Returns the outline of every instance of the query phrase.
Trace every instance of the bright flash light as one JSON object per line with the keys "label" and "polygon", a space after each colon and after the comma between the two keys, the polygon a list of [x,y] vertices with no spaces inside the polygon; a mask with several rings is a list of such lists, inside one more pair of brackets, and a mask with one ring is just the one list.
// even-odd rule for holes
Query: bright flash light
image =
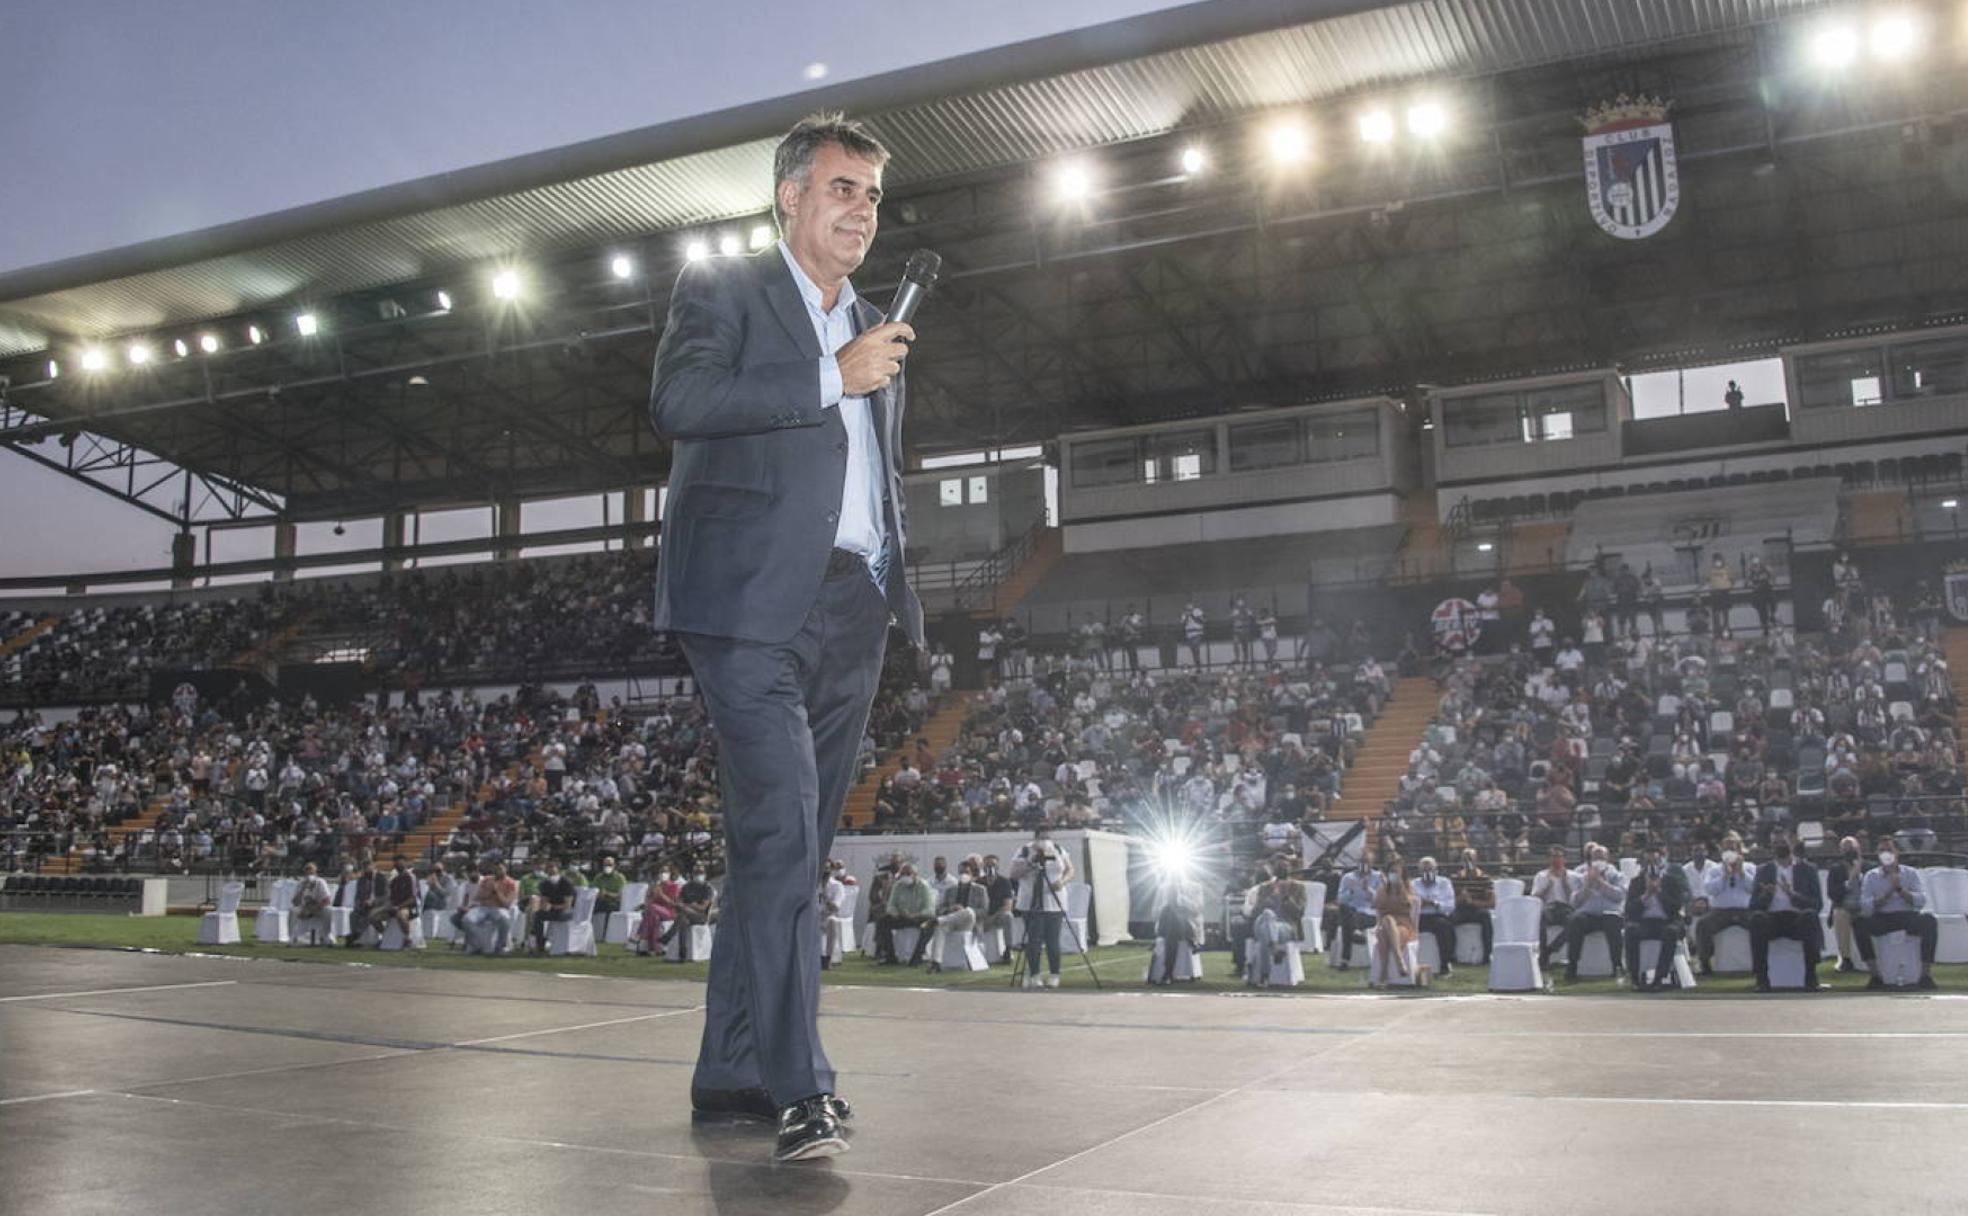
{"label": "bright flash light", "polygon": [[1430,101],[1418,103],[1410,107],[1407,114],[1408,132],[1419,138],[1436,138],[1445,132],[1448,122],[1446,110],[1438,103]]}
{"label": "bright flash light", "polygon": [[1191,842],[1184,838],[1171,837],[1150,842],[1149,851],[1150,858],[1160,877],[1166,881],[1187,882],[1195,873],[1198,861],[1197,852]]}
{"label": "bright flash light", "polygon": [[1391,141],[1395,133],[1395,125],[1393,117],[1387,110],[1376,109],[1363,114],[1359,121],[1360,136],[1364,142],[1377,144]]}
{"label": "bright flash light", "polygon": [[104,351],[99,348],[92,348],[84,349],[80,358],[81,365],[85,371],[98,372],[106,369],[108,360]]}
{"label": "bright flash light", "polygon": [[1295,119],[1283,119],[1274,123],[1267,131],[1265,137],[1266,148],[1272,160],[1279,165],[1295,164],[1304,160],[1309,152],[1309,139],[1303,125]]}
{"label": "bright flash light", "polygon": [[179,358],[183,358],[187,356],[189,352],[188,344],[182,339],[178,339],[173,342],[173,349],[175,353]]}
{"label": "bright flash light", "polygon": [[610,266],[611,272],[616,279],[629,279],[633,273],[633,264],[627,256],[617,255],[611,259]]}
{"label": "bright flash light", "polygon": [[722,256],[729,257],[739,255],[741,248],[741,244],[738,236],[734,233],[726,233],[719,238],[719,251]]}
{"label": "bright flash light", "polygon": [[149,361],[152,352],[148,346],[140,343],[134,343],[127,348],[127,355],[129,362],[133,365],[141,365]]}
{"label": "bright flash light", "polygon": [[1823,68],[1836,70],[1848,67],[1856,60],[1860,49],[1858,35],[1852,27],[1841,23],[1827,26],[1819,30],[1810,40],[1810,56],[1814,63]]}
{"label": "bright flash light", "polygon": [[47,364],[47,377],[51,380],[59,378],[60,374],[60,363],[56,360],[50,359]]}
{"label": "bright flash light", "polygon": [[1487,553],[1494,551],[1494,543],[1489,541],[1483,541],[1478,543],[1476,547],[1479,552]]}
{"label": "bright flash light", "polygon": [[447,291],[439,290],[436,294],[436,299],[439,311],[448,312],[452,309],[452,300]]}
{"label": "bright flash light", "polygon": [[695,239],[688,242],[685,249],[685,256],[687,260],[693,262],[700,261],[709,256],[710,249],[708,243],[701,239]]}
{"label": "bright flash light", "polygon": [[249,342],[253,345],[258,345],[263,343],[266,337],[265,333],[257,324],[249,326],[247,333],[248,333]]}
{"label": "bright flash light", "polygon": [[1183,173],[1192,175],[1199,173],[1207,167],[1207,157],[1201,147],[1191,146],[1183,149],[1180,158],[1180,166]]}
{"label": "bright flash light", "polygon": [[1944,509],[1953,510],[1958,507],[1958,499],[1950,498],[1941,501],[1939,505]]}
{"label": "bright flash light", "polygon": [[207,333],[200,336],[198,341],[200,349],[205,353],[209,354],[216,353],[220,347],[219,339],[215,334]]}
{"label": "bright flash light", "polygon": [[1909,13],[1893,13],[1882,16],[1873,23],[1870,30],[1870,48],[1873,54],[1881,59],[1896,60],[1907,58],[1917,50],[1920,42],[1921,32],[1917,18]]}
{"label": "bright flash light", "polygon": [[319,324],[316,314],[309,312],[296,315],[295,322],[298,333],[303,336],[313,336],[318,332]]}
{"label": "bright flash light", "polygon": [[1092,193],[1093,181],[1091,172],[1085,164],[1076,162],[1062,165],[1055,174],[1055,188],[1060,199],[1068,203],[1083,202]]}
{"label": "bright flash light", "polygon": [[773,241],[774,235],[772,227],[766,224],[759,224],[752,228],[749,235],[749,247],[756,251],[764,248]]}
{"label": "bright flash light", "polygon": [[506,269],[496,272],[492,280],[492,290],[496,298],[509,301],[519,298],[521,287],[520,276],[516,270]]}

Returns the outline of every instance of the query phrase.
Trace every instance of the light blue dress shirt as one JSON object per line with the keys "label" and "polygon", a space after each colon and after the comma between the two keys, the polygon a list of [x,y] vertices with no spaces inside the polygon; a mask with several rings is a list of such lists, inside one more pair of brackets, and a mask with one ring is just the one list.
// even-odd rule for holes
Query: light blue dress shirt
{"label": "light blue dress shirt", "polygon": [[822,408],[838,408],[849,445],[843,496],[834,546],[867,556],[877,583],[882,584],[887,553],[884,534],[883,505],[884,468],[872,408],[867,396],[844,396],[843,382],[835,353],[856,336],[852,308],[857,297],[851,283],[844,279],[831,312],[823,307],[822,289],[809,278],[782,239],[778,245],[804,301],[823,355],[819,362]]}

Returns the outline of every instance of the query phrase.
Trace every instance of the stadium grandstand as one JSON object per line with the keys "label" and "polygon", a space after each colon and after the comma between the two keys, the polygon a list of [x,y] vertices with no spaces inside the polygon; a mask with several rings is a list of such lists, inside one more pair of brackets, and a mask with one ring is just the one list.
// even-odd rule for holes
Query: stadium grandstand
{"label": "stadium grandstand", "polygon": [[[689,261],[769,252],[771,149],[811,109],[845,107],[893,149],[880,235],[856,288],[886,301],[911,250],[933,246],[946,265],[909,362],[909,572],[930,617],[924,651],[893,637],[835,853],[851,890],[830,964],[850,981],[944,983],[896,958],[898,870],[1012,852],[1043,827],[1082,861],[1073,925],[1092,981],[1168,982],[1178,954],[1208,986],[1353,991],[1392,975],[1363,874],[1448,875],[1464,910],[1406,944],[1397,985],[1567,993],[1643,987],[1626,955],[1553,920],[1630,912],[1539,895],[1554,873],[1637,882],[1657,849],[1689,883],[1680,987],[1767,991],[1771,959],[1752,974],[1748,905],[1708,885],[1791,847],[1827,872],[1888,852],[1925,879],[1936,947],[1910,913],[1872,941],[1854,867],[1848,901],[1818,917],[1827,988],[1968,983],[1968,801],[1959,727],[1968,661],[1968,10],[1957,3],[1851,4],[1795,0],[1491,0],[1278,4],[1233,2],[1177,8],[233,224],[0,274],[0,446],[173,531],[149,568],[0,569],[0,942],[66,939],[14,924],[158,914],[223,955],[373,944],[522,982],[530,922],[464,923],[465,882],[507,867],[533,900],[548,862],[568,866],[589,922],[538,927],[545,968],[613,962],[603,975],[698,974],[723,863],[717,741],[681,649],[649,626],[670,455],[649,424],[650,370],[674,280]],[[1065,1151],[995,1152],[932,1202],[924,1173],[961,1168],[927,1141],[882,1166],[912,1212],[1035,1188],[1028,1169],[1119,1203],[1151,1152],[1192,1160],[1151,1129],[1130,1165],[1120,1090],[1092,1102],[1084,1143],[1038,1116]],[[1226,1097],[1224,1127],[1275,1127],[1305,1112],[1263,1108],[1251,1051],[1298,1062],[1296,1035],[1380,1035],[1392,1022],[1372,1014],[1194,1015],[1251,1039],[1141,1082]],[[1526,1175],[1353,1180],[1321,1204],[1502,1212],[1539,1187],[1576,1188],[1576,1162],[1526,1153]],[[1456,1117],[1484,1123],[1486,1085],[1530,1105],[1526,1068],[1676,1067],[1623,1041],[1598,1061],[1571,1046],[1474,1065]],[[1304,1202],[1303,1177],[1239,1156],[1252,1181],[1225,1212]],[[1794,1025],[1688,1001],[1690,1034],[1752,1039]],[[1939,1211],[1959,1176],[1913,1132],[1906,1188]],[[1404,1048],[1401,1100],[1421,1100],[1464,1039]],[[1022,937],[1014,918],[976,933],[977,968],[1011,977]],[[1690,1088],[1747,1121],[1811,1096]],[[1912,1044],[1937,1121],[1961,1116],[1937,1086],[1962,1070]],[[416,878],[412,920],[397,926],[378,865]],[[1968,1034],[1936,1013],[1848,1032]],[[393,1031],[346,1041],[417,1052],[462,1044]],[[1807,1207],[1857,1182],[1813,1159]],[[1210,1188],[1152,1179],[1155,1194],[1203,1208]],[[1906,1095],[1859,1079],[1850,1102],[1885,1107]],[[1520,1035],[1502,1012],[1468,1013],[1475,1034]],[[1289,926],[1267,909],[1275,879],[1297,889]],[[1631,1147],[1608,1111],[1591,1151]],[[859,992],[856,1018],[901,1018]]]}

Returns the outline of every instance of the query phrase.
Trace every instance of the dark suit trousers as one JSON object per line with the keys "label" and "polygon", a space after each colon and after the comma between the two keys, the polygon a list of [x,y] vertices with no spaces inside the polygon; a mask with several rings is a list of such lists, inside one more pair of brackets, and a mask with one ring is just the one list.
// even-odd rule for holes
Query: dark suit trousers
{"label": "dark suit trousers", "polygon": [[890,612],[882,594],[863,570],[828,579],[794,637],[772,644],[689,633],[677,634],[704,696],[718,737],[727,867],[719,920],[719,939],[710,964],[704,1030],[693,1086],[708,1089],[766,1088],[780,1107],[835,1088],[835,1073],[820,1043],[817,1025],[820,928],[815,897],[821,861],[828,856],[878,683]]}
{"label": "dark suit trousers", "polygon": [[1758,978],[1767,978],[1769,946],[1773,938],[1790,938],[1798,940],[1802,945],[1807,976],[1814,972],[1822,951],[1822,925],[1817,915],[1811,912],[1766,910],[1752,913],[1749,923],[1754,973]]}
{"label": "dark suit trousers", "polygon": [[1430,934],[1436,939],[1443,973],[1452,970],[1455,960],[1456,931],[1454,922],[1450,917],[1431,912],[1420,914],[1418,927],[1420,932]]}
{"label": "dark suit trousers", "polygon": [[1924,911],[1897,911],[1893,912],[1876,912],[1870,917],[1862,916],[1855,919],[1855,931],[1862,960],[1870,967],[1874,960],[1874,938],[1897,930],[1905,932],[1919,940],[1924,967],[1931,967],[1937,950],[1938,922],[1932,914]]}
{"label": "dark suit trousers", "polygon": [[1591,932],[1601,932],[1607,945],[1609,963],[1614,971],[1618,971],[1621,965],[1621,935],[1623,926],[1622,915],[1616,912],[1602,913],[1586,913],[1575,912],[1566,920],[1565,933],[1570,957],[1566,969],[1568,977],[1575,975],[1582,956],[1583,943]]}
{"label": "dark suit trousers", "polygon": [[1626,925],[1624,930],[1626,965],[1629,982],[1637,987],[1641,982],[1641,948],[1644,941],[1653,940],[1661,943],[1654,974],[1654,982],[1659,983],[1673,976],[1672,959],[1676,944],[1684,940],[1685,928],[1682,921],[1643,917]]}

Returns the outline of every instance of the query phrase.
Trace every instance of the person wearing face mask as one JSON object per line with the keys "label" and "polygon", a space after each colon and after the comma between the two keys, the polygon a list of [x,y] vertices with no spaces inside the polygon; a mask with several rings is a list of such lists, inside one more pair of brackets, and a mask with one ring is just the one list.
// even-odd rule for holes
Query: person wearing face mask
{"label": "person wearing face mask", "polygon": [[947,933],[973,930],[988,910],[988,894],[970,860],[960,863],[957,875],[940,894],[934,924],[928,943],[928,972],[941,972]]}
{"label": "person wearing face mask", "polygon": [[1477,924],[1481,934],[1483,954],[1482,963],[1487,967],[1491,961],[1494,931],[1493,917],[1494,905],[1494,889],[1490,878],[1477,862],[1477,852],[1473,849],[1463,849],[1459,866],[1452,879],[1457,899],[1450,919],[1456,927],[1466,923]]}
{"label": "person wearing face mask", "polygon": [[1246,982],[1260,987],[1269,985],[1272,964],[1286,962],[1285,952],[1300,935],[1307,893],[1303,883],[1291,877],[1290,865],[1284,859],[1274,859],[1266,872],[1268,880],[1255,885],[1249,894],[1250,942],[1246,952]]}
{"label": "person wearing face mask", "polygon": [[1938,939],[1938,922],[1932,914],[1924,910],[1926,900],[1918,871],[1901,865],[1895,847],[1889,839],[1879,847],[1878,867],[1866,873],[1861,881],[1860,912],[1854,926],[1861,958],[1873,973],[1867,985],[1870,990],[1887,987],[1875,964],[1875,938],[1899,929],[1920,940],[1921,972],[1918,987],[1931,990],[1937,987],[1931,973]]}
{"label": "person wearing face mask", "polygon": [[1009,947],[1014,917],[1013,908],[1017,885],[1002,871],[999,857],[993,853],[979,859],[979,880],[987,891],[987,913],[979,922],[979,933],[987,935],[995,931],[1002,931],[1004,944]]}
{"label": "person wearing face mask", "polygon": [[1820,916],[1823,900],[1820,877],[1814,865],[1797,855],[1788,834],[1778,833],[1772,840],[1773,859],[1756,870],[1749,925],[1756,991],[1770,992],[1768,961],[1770,941],[1775,938],[1793,938],[1801,943],[1804,957],[1804,988],[1811,991],[1820,988],[1816,970],[1822,950],[1822,927]]}
{"label": "person wearing face mask", "polygon": [[1371,868],[1363,851],[1356,867],[1341,877],[1336,898],[1338,914],[1333,932],[1335,940],[1327,943],[1328,954],[1338,950],[1338,969],[1346,969],[1351,966],[1353,945],[1356,933],[1363,935],[1374,927],[1378,918],[1374,908],[1374,900],[1385,879]]}
{"label": "person wearing face mask", "polygon": [[597,890],[594,912],[596,919],[604,922],[608,915],[620,910],[621,895],[627,884],[627,877],[618,867],[616,858],[611,855],[603,857],[601,868],[590,884]]}
{"label": "person wearing face mask", "polygon": [[1701,976],[1713,975],[1712,962],[1716,936],[1730,926],[1748,927],[1754,876],[1745,865],[1737,841],[1726,841],[1720,865],[1708,874],[1706,894],[1710,910],[1697,922],[1696,934]]}
{"label": "person wearing face mask", "polygon": [[1452,975],[1454,963],[1456,891],[1450,880],[1439,873],[1434,857],[1423,857],[1419,864],[1419,874],[1411,885],[1411,896],[1418,915],[1419,932],[1433,935],[1436,941],[1441,964],[1439,974],[1444,977]]}
{"label": "person wearing face mask", "polygon": [[1553,846],[1550,851],[1548,865],[1535,876],[1530,893],[1543,904],[1540,928],[1540,970],[1548,968],[1550,954],[1553,948],[1552,929],[1564,930],[1570,919],[1579,890],[1578,878],[1566,864],[1565,850],[1560,846]]}
{"label": "person wearing face mask", "polygon": [[1585,938],[1596,930],[1604,935],[1611,967],[1617,976],[1621,966],[1620,938],[1623,926],[1621,913],[1625,905],[1626,883],[1622,874],[1610,861],[1604,845],[1593,845],[1589,847],[1587,864],[1579,873],[1579,892],[1573,913],[1565,924],[1569,954],[1565,971],[1567,980],[1575,980]]}
{"label": "person wearing face mask", "polygon": [[1850,835],[1840,839],[1838,859],[1826,867],[1824,878],[1826,898],[1832,908],[1831,919],[1839,954],[1836,970],[1843,973],[1855,972],[1858,955],[1853,925],[1859,912],[1862,877],[1866,867],[1858,840]]}
{"label": "person wearing face mask", "polygon": [[678,899],[681,888],[666,865],[658,869],[647,891],[642,917],[637,930],[638,952],[646,954],[660,953],[668,938],[667,928],[678,919]]}
{"label": "person wearing face mask", "polygon": [[916,945],[908,964],[913,967],[921,962],[927,947],[929,931],[935,924],[936,895],[933,889],[917,872],[913,862],[904,862],[890,886],[886,903],[877,926],[877,964],[882,965],[898,964],[894,935],[898,929],[916,929],[918,933]]}
{"label": "person wearing face mask", "polygon": [[[1643,851],[1643,869],[1628,886],[1624,908],[1626,969],[1634,992],[1660,991],[1664,977],[1673,975],[1672,962],[1675,950],[1685,940],[1685,913],[1689,894],[1683,870],[1666,863],[1660,843],[1650,842]],[[1644,941],[1658,941],[1660,950],[1651,979],[1643,981],[1641,954]]]}

